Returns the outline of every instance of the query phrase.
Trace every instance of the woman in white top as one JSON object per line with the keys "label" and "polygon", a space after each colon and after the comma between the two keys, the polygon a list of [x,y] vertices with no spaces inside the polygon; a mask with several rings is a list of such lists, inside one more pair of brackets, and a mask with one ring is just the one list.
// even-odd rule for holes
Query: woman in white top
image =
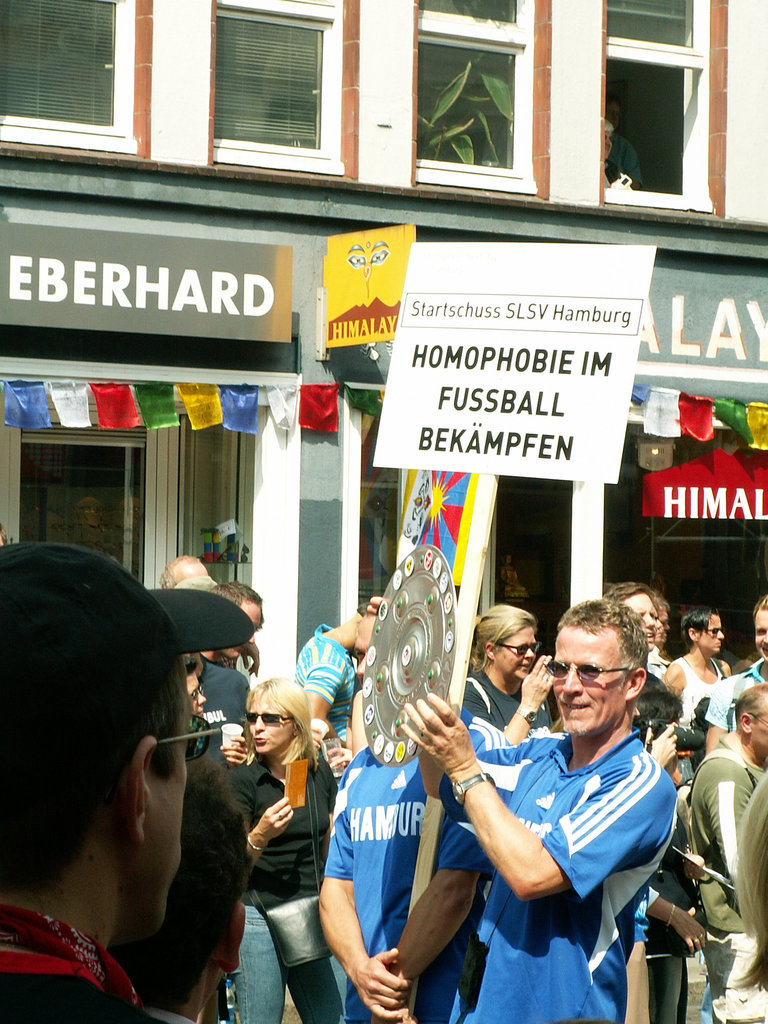
{"label": "woman in white top", "polygon": [[671,662],[662,681],[670,690],[681,697],[683,704],[683,712],[680,718],[680,725],[690,726],[696,707],[701,700],[711,694],[712,688],[719,678],[730,674],[730,669],[724,662],[717,660],[724,635],[719,612],[712,607],[696,606],[687,610],[681,619],[681,632],[689,647],[688,654]]}

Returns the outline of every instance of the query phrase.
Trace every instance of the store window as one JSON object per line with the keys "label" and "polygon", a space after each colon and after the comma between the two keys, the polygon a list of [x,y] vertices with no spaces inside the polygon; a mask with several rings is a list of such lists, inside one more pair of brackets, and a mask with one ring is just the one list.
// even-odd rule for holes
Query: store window
{"label": "store window", "polygon": [[142,577],[144,538],[145,472],[145,439],[143,430],[126,435],[116,432],[107,442],[98,431],[79,430],[74,438],[65,432],[48,431],[23,431],[21,441],[20,506],[19,540],[24,541],[42,541],[80,544],[115,558],[138,578]]}
{"label": "store window", "polygon": [[[671,603],[671,627],[667,650],[674,656],[681,656],[686,650],[679,632],[680,615],[687,606],[702,604],[719,608],[726,633],[725,651],[735,659],[755,660],[751,612],[760,594],[768,592],[768,521],[757,518],[714,518],[703,497],[694,508],[682,501],[670,508],[686,514],[669,517],[643,515],[643,484],[648,474],[686,465],[710,452],[724,451],[728,456],[739,450],[736,437],[730,429],[716,429],[713,441],[701,442],[685,437],[664,440],[645,435],[640,424],[631,424],[627,432],[619,484],[605,487],[605,535],[604,570],[606,581],[639,580],[655,586]],[[714,483],[725,486],[725,479]],[[679,497],[676,486],[672,496]]]}
{"label": "store window", "polygon": [[135,0],[0,0],[0,141],[136,152],[133,136],[134,32]]}
{"label": "store window", "polygon": [[340,172],[341,24],[341,2],[322,0],[315,2],[245,2],[236,7],[219,4],[216,27],[215,160],[229,163]]}
{"label": "store window", "polygon": [[399,489],[399,470],[372,466],[380,419],[368,414],[361,414],[361,474],[358,591],[358,605],[368,600],[370,596],[383,594],[397,565],[398,530],[401,512],[401,493]]}
{"label": "store window", "polygon": [[532,191],[531,153],[533,0],[419,0],[417,180],[426,182],[515,191]]}
{"label": "store window", "polygon": [[708,183],[709,0],[608,0],[607,24],[606,105],[618,118],[617,132],[623,148],[627,143],[636,151],[639,163],[641,188],[629,190],[606,189],[606,203],[616,203],[710,210]]}

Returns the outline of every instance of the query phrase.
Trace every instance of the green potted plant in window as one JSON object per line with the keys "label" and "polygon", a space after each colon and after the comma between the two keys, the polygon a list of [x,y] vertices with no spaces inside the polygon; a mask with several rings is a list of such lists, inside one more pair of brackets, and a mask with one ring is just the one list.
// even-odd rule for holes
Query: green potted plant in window
{"label": "green potted plant in window", "polygon": [[505,77],[482,69],[483,54],[474,61],[469,60],[466,65],[437,95],[431,113],[427,116],[421,111],[418,116],[418,152],[420,157],[433,160],[459,161],[469,166],[479,162],[492,166],[507,165],[499,158],[498,147],[502,133],[507,137],[511,134],[513,119],[513,100],[512,91]]}

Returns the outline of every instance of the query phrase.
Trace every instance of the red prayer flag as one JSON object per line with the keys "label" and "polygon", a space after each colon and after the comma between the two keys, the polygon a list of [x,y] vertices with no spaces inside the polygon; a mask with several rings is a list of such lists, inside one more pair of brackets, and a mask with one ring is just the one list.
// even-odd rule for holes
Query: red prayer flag
{"label": "red prayer flag", "polygon": [[299,425],[303,428],[321,431],[334,432],[338,431],[338,384],[302,384],[300,390]]}
{"label": "red prayer flag", "polygon": [[130,385],[110,383],[102,384],[89,383],[94,395],[97,409],[98,422],[99,428],[116,429],[123,429],[141,426],[141,420],[137,410]]}
{"label": "red prayer flag", "polygon": [[708,441],[714,437],[713,416],[713,402],[711,398],[689,395],[681,392],[679,396],[679,413],[681,433],[702,441]]}

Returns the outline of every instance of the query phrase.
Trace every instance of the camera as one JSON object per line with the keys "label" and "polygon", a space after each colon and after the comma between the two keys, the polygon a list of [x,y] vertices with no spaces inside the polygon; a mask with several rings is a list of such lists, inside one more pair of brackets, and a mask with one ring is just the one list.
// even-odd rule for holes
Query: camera
{"label": "camera", "polygon": [[[677,742],[677,750],[679,754],[702,750],[705,745],[705,736],[701,731],[678,726],[674,730]],[[662,719],[651,719],[646,722],[637,721],[641,739],[645,740],[648,728],[651,728],[651,739],[655,740],[665,731],[670,723]]]}

